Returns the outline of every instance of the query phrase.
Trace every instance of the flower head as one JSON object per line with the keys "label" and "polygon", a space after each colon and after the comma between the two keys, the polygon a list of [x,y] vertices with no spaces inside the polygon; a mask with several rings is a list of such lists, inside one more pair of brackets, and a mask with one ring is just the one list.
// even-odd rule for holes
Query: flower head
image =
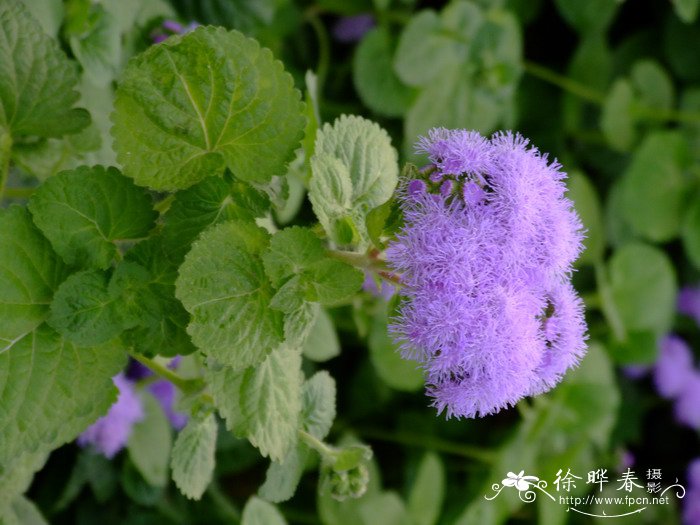
{"label": "flower head", "polygon": [[674,407],[676,419],[681,423],[696,430],[700,430],[700,372],[694,371],[684,386],[682,390],[676,399]]}
{"label": "flower head", "polygon": [[683,390],[690,380],[693,374],[693,359],[691,351],[687,344],[681,338],[672,335],[668,335],[661,340],[660,347],[660,355],[654,367],[653,377],[656,388],[660,395],[668,399],[675,398],[680,395]]}
{"label": "flower head", "polygon": [[419,361],[426,370],[427,390],[438,410],[450,416],[469,417],[493,413],[527,395],[545,392],[557,383],[568,368],[577,364],[585,351],[585,328],[582,303],[568,281],[571,266],[581,249],[581,224],[564,192],[563,173],[518,135],[498,134],[489,140],[472,131],[436,128],[418,142],[417,150],[427,153],[435,167],[433,172],[425,171],[406,181],[400,194],[406,224],[387,251],[387,262],[401,278],[404,301],[391,328],[405,358]]}
{"label": "flower head", "polygon": [[112,405],[107,414],[99,419],[79,436],[77,441],[82,446],[92,445],[98,451],[108,458],[111,458],[127,444],[134,424],[143,419],[144,413],[141,400],[135,390],[133,383],[120,373],[112,379],[119,391],[117,402]]}

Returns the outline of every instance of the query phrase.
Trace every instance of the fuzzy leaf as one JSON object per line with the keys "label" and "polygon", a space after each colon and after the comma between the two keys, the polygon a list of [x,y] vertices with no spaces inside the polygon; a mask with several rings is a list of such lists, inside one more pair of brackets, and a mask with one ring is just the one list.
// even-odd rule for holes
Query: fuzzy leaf
{"label": "fuzzy leaf", "polygon": [[282,515],[273,505],[253,496],[248,501],[243,511],[241,525],[286,525],[286,522]]}
{"label": "fuzzy leaf", "polygon": [[44,325],[26,335],[0,354],[0,441],[3,445],[0,449],[0,471],[11,468],[26,452],[49,451],[73,439],[90,424],[107,411],[116,398],[116,391],[111,378],[126,365],[126,353],[119,347],[111,344],[88,348],[77,348],[60,337],[56,332]]}
{"label": "fuzzy leaf", "polygon": [[350,217],[360,236],[358,244],[361,248],[367,246],[369,239],[365,224],[366,217],[370,210],[386,202],[392,195],[398,180],[397,154],[386,132],[376,124],[360,117],[342,116],[331,125],[327,124],[318,131],[315,146],[315,154],[312,160],[312,176],[309,188],[309,195],[315,214],[332,240],[336,238],[336,222]]}
{"label": "fuzzy leaf", "polygon": [[78,81],[77,65],[70,61],[61,50],[57,41],[48,36],[19,0],[4,0],[0,5],[0,129],[8,130],[12,136],[58,137],[79,131],[90,123],[90,115],[83,109],[71,108],[79,97],[75,87]]}
{"label": "fuzzy leaf", "polygon": [[340,354],[340,344],[333,321],[327,312],[323,309],[321,309],[311,328],[302,350],[304,357],[313,361],[322,362],[333,358]]}
{"label": "fuzzy leaf", "polygon": [[300,227],[289,227],[275,234],[271,239],[270,246],[263,256],[266,273],[274,286],[278,286],[284,282],[285,278],[301,272],[306,268],[324,258],[325,250],[322,242],[311,230]]}
{"label": "fuzzy leaf", "polygon": [[229,367],[209,366],[210,384],[217,407],[226,421],[227,427],[238,435],[247,437],[253,445],[257,447],[263,456],[279,461],[296,445],[302,405],[302,397],[301,356],[299,351],[286,348],[281,348],[271,353],[261,364],[242,370],[236,370]]}
{"label": "fuzzy leaf", "polygon": [[305,430],[318,439],[324,439],[328,434],[335,418],[336,412],[336,387],[334,379],[325,371],[321,371],[316,373],[313,377],[304,383],[303,394],[302,424]]}
{"label": "fuzzy leaf", "polygon": [[435,525],[438,520],[445,495],[445,470],[441,457],[431,451],[424,455],[409,494],[407,509],[409,514],[417,525]]}
{"label": "fuzzy leaf", "polygon": [[221,363],[239,370],[261,362],[270,351],[282,342],[283,325],[282,314],[270,308],[270,302],[274,293],[268,281],[260,256],[269,243],[269,236],[265,231],[251,223],[231,221],[219,225],[205,232],[195,243],[180,269],[180,274],[176,282],[176,294],[192,317],[187,330],[196,346]]}
{"label": "fuzzy leaf", "polygon": [[144,419],[134,425],[128,444],[129,457],[136,468],[150,485],[156,487],[162,487],[166,486],[169,476],[168,470],[172,440],[171,425],[159,402],[149,392],[143,392],[142,397],[145,415]]}
{"label": "fuzzy leaf", "polygon": [[292,78],[265,48],[238,32],[205,26],[185,35],[170,38],[164,43],[151,47],[128,64],[118,88],[113,116],[115,147],[126,174],[139,184],[161,190],[185,189],[212,174],[222,174],[227,167],[242,181],[266,182],[274,175],[281,175],[302,138],[305,121],[299,92],[294,88]]}
{"label": "fuzzy leaf", "polygon": [[54,248],[69,265],[98,268],[107,268],[117,253],[117,248],[113,241],[139,238],[147,235],[154,224],[156,214],[152,208],[151,198],[146,192],[121,175],[117,168],[83,167],[63,172],[48,180],[35,192],[30,201],[29,208],[37,225],[51,242]]}
{"label": "fuzzy leaf", "polygon": [[210,414],[203,418],[192,417],[183,430],[179,433],[172,451],[171,467],[173,480],[184,495],[190,499],[199,500],[210,483],[214,473],[217,432],[217,423],[214,415]]}
{"label": "fuzzy leaf", "polygon": [[67,268],[53,250],[50,244],[32,222],[31,217],[27,210],[18,206],[13,206],[7,209],[0,209],[0,319],[0,354],[16,339],[30,332],[43,323],[47,316],[54,291],[68,274]]}
{"label": "fuzzy leaf", "polygon": [[359,270],[340,261],[329,259],[325,259],[311,266],[304,275],[310,286],[310,290],[307,294],[307,300],[317,301],[325,305],[331,305],[350,297],[360,289],[364,280],[364,274]]}
{"label": "fuzzy leaf", "polygon": [[92,270],[75,273],[65,280],[56,292],[51,307],[51,312],[48,322],[50,326],[71,342],[79,346],[87,346],[100,344],[106,342],[115,337],[125,328],[116,303],[119,297],[110,294],[108,288],[108,278],[104,272]]}

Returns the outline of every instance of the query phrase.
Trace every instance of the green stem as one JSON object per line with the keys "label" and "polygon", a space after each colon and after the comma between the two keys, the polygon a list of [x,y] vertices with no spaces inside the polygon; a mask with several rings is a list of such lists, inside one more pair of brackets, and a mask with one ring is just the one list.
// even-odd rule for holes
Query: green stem
{"label": "green stem", "polygon": [[[606,99],[606,94],[539,64],[526,60],[523,62],[525,71],[532,76],[556,86],[563,90],[591,103],[602,106]],[[653,108],[639,105],[633,105],[632,111],[642,118],[653,120],[675,122],[700,123],[700,113],[694,112],[687,112],[670,109]]]}
{"label": "green stem", "polygon": [[318,55],[318,61],[316,73],[317,79],[317,94],[319,107],[330,64],[330,41],[328,33],[316,10],[311,9],[306,12],[306,18],[315,32],[319,48]]}
{"label": "green stem", "polygon": [[373,264],[373,260],[366,255],[353,252],[340,251],[336,250],[328,250],[328,255],[333,258],[355,267],[362,269],[370,269]]}
{"label": "green stem", "polygon": [[185,393],[192,393],[202,389],[204,387],[200,379],[187,379],[180,376],[168,368],[153,360],[133,351],[129,351],[129,354],[132,358],[148,368],[157,375],[167,380],[173,384],[178,388]]}
{"label": "green stem", "polygon": [[6,198],[17,199],[28,199],[35,192],[36,188],[32,187],[26,188],[19,188],[7,187],[4,191],[4,195]]}
{"label": "green stem", "polygon": [[0,201],[3,198],[6,184],[9,174],[10,160],[12,145],[12,138],[8,131],[0,131]]}
{"label": "green stem", "polygon": [[486,463],[491,463],[495,461],[496,455],[494,452],[467,445],[459,444],[433,437],[402,432],[391,432],[374,429],[362,429],[356,429],[360,436],[368,439],[396,443],[408,446],[429,449]]}
{"label": "green stem", "polygon": [[614,336],[617,341],[624,341],[627,336],[625,327],[619,312],[615,304],[607,277],[607,273],[603,261],[597,261],[594,266],[596,279],[600,296],[600,304],[602,312],[611,328]]}
{"label": "green stem", "polygon": [[306,443],[309,447],[315,450],[324,458],[332,456],[335,450],[319,439],[303,430],[298,430],[298,434],[301,440]]}
{"label": "green stem", "polygon": [[207,489],[207,493],[214,503],[218,508],[223,516],[232,523],[241,523],[241,514],[237,507],[232,504],[222,490],[215,478],[214,478]]}

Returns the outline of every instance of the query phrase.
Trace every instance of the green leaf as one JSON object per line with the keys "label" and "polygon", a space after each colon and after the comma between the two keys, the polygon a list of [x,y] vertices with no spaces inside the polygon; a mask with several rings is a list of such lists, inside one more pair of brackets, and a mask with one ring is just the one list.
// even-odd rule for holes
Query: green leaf
{"label": "green leaf", "polygon": [[334,379],[325,371],[319,371],[310,379],[304,383],[302,395],[302,426],[308,433],[321,440],[325,438],[328,434],[335,418],[336,412],[336,387]]}
{"label": "green leaf", "polygon": [[386,491],[377,496],[368,499],[360,508],[360,514],[365,524],[380,523],[383,525],[404,525],[408,523],[413,523],[412,516],[408,513],[403,501],[394,491]]}
{"label": "green leaf", "polygon": [[666,131],[649,134],[636,151],[633,159],[625,171],[622,192],[622,213],[624,218],[636,231],[652,241],[661,242],[671,240],[679,234],[685,210],[686,194],[688,187],[684,172],[690,161],[687,143],[679,133]]}
{"label": "green leaf", "polygon": [[306,464],[313,453],[305,444],[299,442],[287,455],[282,461],[271,461],[266,473],[266,477],[265,481],[258,491],[259,495],[266,500],[275,503],[279,503],[291,499],[294,495],[301,479]]}
{"label": "green leaf", "polygon": [[48,457],[47,451],[39,450],[39,451],[22,454],[14,463],[11,468],[5,469],[0,469],[0,517],[2,514],[2,509],[8,507],[16,497],[26,492],[31,484],[35,472],[40,470],[44,465]]}
{"label": "green leaf", "polygon": [[602,109],[600,125],[604,135],[611,147],[620,151],[627,151],[633,144],[636,138],[635,119],[633,113],[634,101],[634,93],[629,81],[622,79],[615,82],[607,95]]}
{"label": "green leaf", "polygon": [[484,132],[492,131],[501,124],[512,126],[515,88],[521,74],[522,39],[517,21],[511,12],[495,7],[483,9],[473,2],[453,1],[438,14],[432,11],[422,11],[409,22],[400,37],[394,64],[399,77],[408,84],[420,87],[419,93],[406,115],[404,125],[404,152],[409,159],[414,157],[413,143],[432,127],[471,128]]}
{"label": "green leaf", "polygon": [[114,241],[135,239],[146,236],[154,224],[156,214],[153,210],[150,196],[143,190],[121,175],[116,168],[82,167],[61,173],[45,182],[32,196],[29,203],[29,208],[37,225],[51,242],[55,250],[70,265],[99,268],[107,268],[119,252]]}
{"label": "green leaf", "polygon": [[377,375],[388,385],[397,390],[410,392],[419,390],[424,385],[424,376],[418,364],[414,361],[403,359],[400,354],[398,348],[389,335],[387,327],[388,316],[386,303],[382,303],[379,310],[375,315],[370,330],[368,341],[370,359]]}
{"label": "green leaf", "polygon": [[171,425],[158,400],[148,392],[143,392],[141,396],[144,408],[145,418],[135,424],[127,445],[129,456],[134,465],[148,483],[155,487],[166,487],[169,477],[168,468],[172,443]]}
{"label": "green leaf", "polygon": [[74,274],[64,281],[55,293],[51,306],[48,324],[68,340],[79,346],[89,346],[104,343],[119,335],[125,327],[116,302],[120,298],[111,294],[108,289],[108,278],[105,273],[95,270],[89,270]]}
{"label": "green leaf", "polygon": [[305,273],[309,281],[310,289],[307,293],[307,300],[317,301],[325,305],[333,305],[354,295],[361,287],[364,280],[363,272],[343,262],[330,259],[326,259],[311,266]]}
{"label": "green leaf", "polygon": [[90,116],[84,109],[71,108],[79,97],[75,89],[78,79],[77,67],[62,52],[57,41],[48,36],[19,0],[5,0],[0,6],[0,54],[3,58],[0,70],[0,127],[10,131],[13,137],[23,136],[58,137],[81,130],[89,124]]}
{"label": "green leaf", "polygon": [[353,61],[353,80],[355,88],[364,104],[376,113],[391,117],[401,117],[407,110],[415,94],[413,90],[402,83],[392,68],[392,59],[394,51],[394,44],[390,33],[384,26],[372,30],[364,36],[356,50]]}
{"label": "green leaf", "polygon": [[639,60],[633,64],[630,76],[633,85],[640,98],[640,102],[647,108],[663,110],[669,110],[674,104],[674,96],[673,83],[671,79],[664,69],[655,61],[651,60]]}
{"label": "green leaf", "polygon": [[175,199],[164,216],[163,241],[168,250],[184,256],[189,247],[202,231],[215,224],[233,219],[251,221],[262,216],[269,207],[269,198],[246,183],[228,181],[218,177],[209,177],[197,184],[176,194]]}
{"label": "green leaf", "polygon": [[689,260],[694,264],[696,268],[700,268],[700,199],[695,197],[690,205],[684,220],[682,230],[682,239],[685,252]]}
{"label": "green leaf", "polygon": [[173,479],[182,493],[190,499],[199,500],[211,481],[214,473],[217,430],[216,418],[212,413],[202,418],[196,417],[191,417],[184,429],[179,433],[172,451],[171,467]]}
{"label": "green leaf", "polygon": [[48,523],[34,503],[25,497],[21,496],[15,499],[4,514],[0,507],[0,523],[3,525],[48,525]]}
{"label": "green leaf", "polygon": [[[319,304],[311,302],[303,301],[299,304],[301,295],[297,295],[295,299],[289,298],[298,304],[288,312],[284,320],[284,331],[285,343],[290,346],[297,348],[302,347],[305,343],[311,332],[321,309]],[[295,293],[300,293],[300,290],[296,290]]]}
{"label": "green leaf", "polygon": [[301,139],[305,122],[299,92],[294,89],[292,79],[270,52],[240,33],[207,26],[155,46],[130,61],[124,72],[116,95],[113,134],[119,161],[127,174],[139,184],[161,190],[185,189],[210,175],[222,174],[226,167],[238,178],[245,181],[266,182],[274,175],[282,175]]}
{"label": "green leaf", "polygon": [[582,172],[575,172],[570,175],[568,183],[569,189],[568,197],[574,202],[575,208],[581,218],[586,231],[584,242],[585,249],[579,258],[577,264],[593,264],[603,258],[605,246],[605,234],[601,207],[597,191],[589,179]]}
{"label": "green leaf", "polygon": [[332,319],[325,309],[321,309],[318,314],[310,330],[310,332],[302,348],[303,355],[308,359],[318,362],[323,362],[333,358],[340,354],[340,343]]}
{"label": "green leaf", "polygon": [[555,0],[556,5],[563,18],[581,34],[588,34],[601,32],[608,28],[615,16],[621,2],[618,0],[588,0],[584,2],[573,2],[569,0]]}
{"label": "green leaf", "polygon": [[445,494],[445,470],[441,457],[433,452],[429,452],[424,455],[409,494],[407,508],[409,513],[416,525],[435,525],[438,521]]}
{"label": "green leaf", "polygon": [[608,352],[615,363],[623,365],[652,365],[656,360],[658,356],[658,335],[653,331],[635,331],[627,333],[624,341],[612,341],[607,348]]}
{"label": "green leaf", "polygon": [[113,80],[121,64],[121,34],[119,22],[106,8],[99,4],[94,4],[90,6],[89,22],[88,27],[83,28],[79,33],[68,31],[69,42],[72,52],[83,68],[86,76],[97,85],[106,85]]}
{"label": "green leaf", "polygon": [[[336,408],[335,404],[336,396],[335,380],[326,372],[322,371],[317,373],[309,380],[304,383],[302,395],[302,403],[301,422],[303,429],[319,439],[325,438],[329,431],[335,417]],[[290,499],[294,494],[304,471],[305,466],[311,454],[311,450],[303,443],[299,442],[281,461],[272,461],[267,471],[265,483],[261,487],[259,493],[264,499],[277,503]]]}
{"label": "green leaf", "polygon": [[282,515],[273,505],[253,496],[248,501],[243,511],[241,525],[286,525],[286,522]]}
{"label": "green leaf", "polygon": [[687,24],[693,23],[697,18],[700,7],[700,0],[671,0],[676,13],[681,20]]}
{"label": "green leaf", "polygon": [[196,241],[180,269],[180,274],[176,282],[176,294],[192,317],[187,330],[196,346],[222,363],[239,370],[262,361],[269,352],[282,342],[283,321],[281,313],[270,308],[270,302],[274,293],[267,278],[260,256],[268,246],[269,236],[265,231],[251,223],[239,221],[229,221],[208,230]]}
{"label": "green leaf", "polygon": [[670,329],[675,311],[676,291],[676,278],[673,265],[664,252],[656,248],[640,243],[630,243],[617,250],[609,262],[609,278],[613,301],[626,328],[639,331],[650,330],[662,335]]}
{"label": "green leaf", "polygon": [[186,330],[190,317],[180,301],[175,298],[175,283],[178,273],[178,266],[168,255],[164,249],[162,237],[156,236],[140,243],[127,252],[124,262],[117,267],[110,283],[113,293],[118,293],[120,297],[119,307],[121,315],[126,321],[136,325],[122,335],[123,340],[138,352],[148,356],[158,354],[169,356],[191,354],[195,348]]}
{"label": "green leaf", "polygon": [[312,160],[312,176],[309,188],[309,195],[314,211],[327,233],[334,239],[336,222],[347,217],[351,218],[361,238],[360,249],[365,248],[369,240],[365,225],[365,219],[370,210],[387,201],[392,195],[398,180],[397,155],[386,132],[376,124],[362,118],[353,116],[342,116],[331,125],[326,124],[318,132],[315,145],[315,154]]}
{"label": "green leaf", "polygon": [[274,286],[279,286],[290,276],[301,273],[306,268],[324,259],[325,255],[325,249],[321,240],[309,229],[296,226],[277,232],[272,238],[268,250],[264,253],[263,258],[266,273]]}
{"label": "green leaf", "polygon": [[22,0],[25,6],[33,17],[40,23],[46,33],[52,37],[56,37],[62,23],[64,15],[64,8],[62,0]]}
{"label": "green leaf", "polygon": [[16,339],[20,339],[44,322],[47,316],[54,291],[68,274],[67,268],[55,253],[48,242],[34,225],[27,210],[18,206],[12,206],[7,209],[0,209],[0,319],[0,354],[6,351]]}
{"label": "green leaf", "polygon": [[239,436],[246,436],[260,451],[262,455],[280,462],[297,443],[302,403],[301,399],[302,393],[301,357],[299,351],[282,347],[269,354],[261,364],[241,370],[209,364],[210,384],[217,408],[225,419],[228,428]]}
{"label": "green leaf", "polygon": [[20,339],[0,354],[0,406],[4,407],[0,415],[0,471],[13,468],[26,452],[49,451],[73,439],[107,410],[116,398],[116,390],[111,379],[126,365],[126,354],[121,347],[110,344],[88,348],[77,348],[44,325]]}

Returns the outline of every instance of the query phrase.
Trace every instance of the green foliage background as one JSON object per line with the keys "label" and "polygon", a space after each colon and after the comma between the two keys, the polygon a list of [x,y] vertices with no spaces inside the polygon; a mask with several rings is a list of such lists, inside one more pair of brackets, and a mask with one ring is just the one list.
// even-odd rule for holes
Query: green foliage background
{"label": "green foliage background", "polygon": [[[700,29],[699,0],[454,0],[450,2],[299,0],[12,0],[1,10],[0,29],[17,39],[0,42],[0,147],[2,207],[20,203],[0,214],[0,268],[20,281],[0,277],[0,406],[0,507],[8,509],[2,523],[266,524],[401,525],[531,523],[587,523],[546,499],[524,505],[513,492],[488,502],[482,497],[511,470],[552,481],[558,470],[616,469],[625,450],[634,452],[638,474],[659,467],[670,484],[700,452],[697,432],[679,426],[648,380],[632,381],[620,371],[623,366],[653,364],[659,338],[672,330],[697,343],[699,327],[675,312],[678,289],[700,281]],[[573,280],[586,303],[591,349],[579,368],[552,392],[485,419],[447,422],[426,404],[420,372],[398,357],[385,331],[390,305],[368,293],[355,294],[363,275],[325,252],[321,236],[361,252],[386,240],[386,211],[369,213],[391,197],[398,175],[397,161],[417,161],[413,141],[432,126],[517,130],[560,161],[570,175],[569,191],[589,233]],[[108,379],[124,366],[126,354],[114,345],[115,337],[143,356],[207,355],[206,380],[222,420],[199,408],[200,378],[185,379],[183,403],[196,415],[178,438],[157,414],[136,432],[126,452],[110,462],[70,444],[50,451],[76,435],[115,399]],[[295,433],[345,446],[336,460],[366,466],[370,481],[364,497],[338,502],[319,484],[318,457]],[[204,113],[201,75],[208,68],[220,72],[216,105],[231,98],[231,79],[241,78],[258,90],[233,91],[250,120],[229,119],[239,108]],[[150,46],[164,19],[222,26],[254,38],[284,64],[239,33],[199,30],[178,47]],[[343,17],[371,12],[376,25],[356,43],[335,39],[334,27]],[[679,523],[679,507],[652,507],[629,523]],[[51,403],[43,419],[30,411],[16,392],[32,392]],[[260,328],[257,334],[222,329],[221,320]],[[251,221],[263,215],[282,231],[272,236]],[[12,364],[43,352],[36,371]],[[167,98],[180,112],[154,111],[159,98]],[[303,352],[277,348],[282,341],[299,343]],[[66,389],[64,369],[82,380]],[[226,63],[224,51],[236,54],[243,65]],[[365,154],[347,150],[345,144],[363,144]],[[41,380],[42,374],[58,374],[54,384]],[[587,494],[581,482],[574,495]],[[178,78],[186,89],[171,88]]]}

